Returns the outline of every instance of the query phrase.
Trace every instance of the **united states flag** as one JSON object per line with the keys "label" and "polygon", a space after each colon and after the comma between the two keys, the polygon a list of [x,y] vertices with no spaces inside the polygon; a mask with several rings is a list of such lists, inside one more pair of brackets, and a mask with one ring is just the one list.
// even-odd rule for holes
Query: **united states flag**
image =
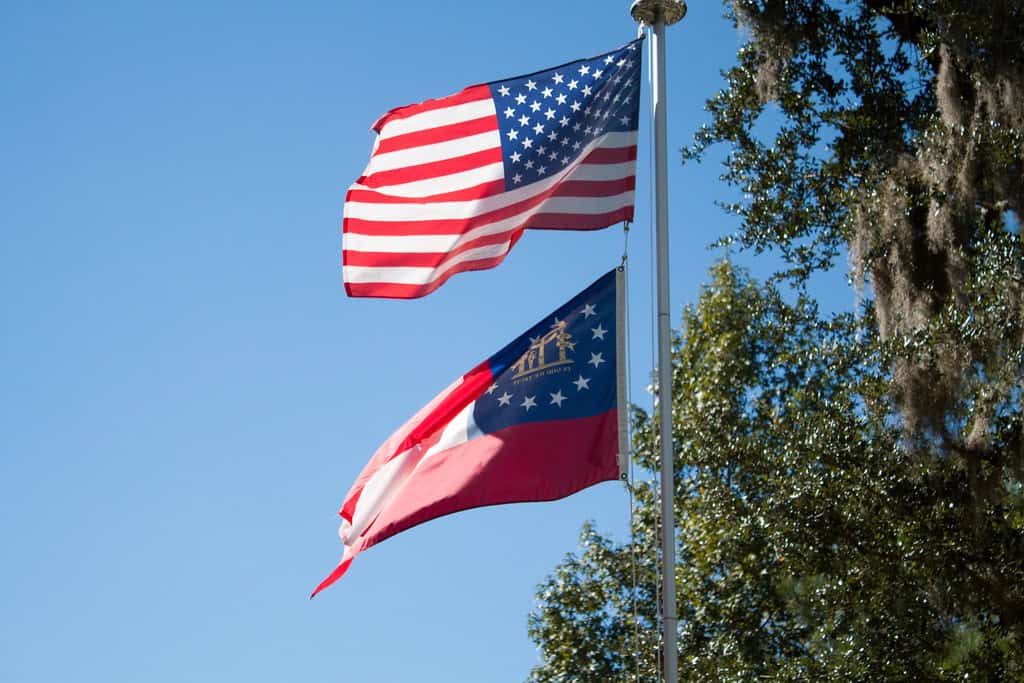
{"label": "united states flag", "polygon": [[372,127],[378,134],[366,171],[347,191],[343,224],[343,278],[350,297],[416,298],[429,294],[457,272],[486,269],[498,265],[527,228],[591,230],[633,218],[641,52],[639,39],[613,51],[521,77],[469,87],[452,96],[394,109],[379,119]]}

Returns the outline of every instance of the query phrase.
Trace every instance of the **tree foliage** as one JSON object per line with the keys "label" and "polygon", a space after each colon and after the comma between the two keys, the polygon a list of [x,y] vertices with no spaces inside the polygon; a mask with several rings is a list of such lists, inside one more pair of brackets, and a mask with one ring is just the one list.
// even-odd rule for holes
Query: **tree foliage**
{"label": "tree foliage", "polygon": [[[734,0],[726,14],[747,37],[721,91],[708,100],[711,122],[682,156],[690,161],[717,143],[728,146],[723,179],[742,190],[744,201],[725,207],[740,217],[741,228],[727,241],[754,252],[775,251],[786,266],[763,284],[726,262],[718,265],[696,305],[687,309],[673,355],[674,425],[681,675],[690,680],[1024,680],[1024,444],[1021,402],[1024,355],[1024,253],[1018,229],[1024,194],[1024,8],[1019,2],[948,0]],[[633,543],[618,545],[585,526],[579,552],[569,556],[540,587],[529,630],[543,653],[531,681],[658,680],[657,497],[653,486],[639,481]],[[822,316],[808,284],[814,272],[839,267],[844,254],[864,299],[863,311]],[[658,469],[650,416],[635,412],[634,450],[640,468]]]}

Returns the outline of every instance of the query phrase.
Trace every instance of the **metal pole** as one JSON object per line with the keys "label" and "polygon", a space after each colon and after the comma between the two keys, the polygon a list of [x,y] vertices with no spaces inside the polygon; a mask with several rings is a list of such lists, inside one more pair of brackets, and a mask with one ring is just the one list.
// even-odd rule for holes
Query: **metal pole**
{"label": "metal pole", "polygon": [[652,50],[654,54],[653,85],[653,111],[655,139],[655,175],[658,335],[658,404],[661,464],[663,639],[664,679],[666,683],[678,683],[677,615],[675,574],[674,453],[672,437],[672,381],[669,276],[666,109],[665,98],[665,57],[664,28],[682,19],[687,9],[685,2],[678,0],[635,0],[630,9],[634,19],[653,28]]}

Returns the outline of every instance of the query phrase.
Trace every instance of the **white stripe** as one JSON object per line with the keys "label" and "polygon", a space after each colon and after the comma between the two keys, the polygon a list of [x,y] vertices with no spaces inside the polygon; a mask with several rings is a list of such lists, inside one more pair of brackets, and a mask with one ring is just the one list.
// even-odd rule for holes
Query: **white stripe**
{"label": "white stripe", "polygon": [[[616,164],[589,164],[571,165],[546,179],[485,199],[460,202],[438,202],[410,205],[350,201],[344,204],[344,217],[377,221],[414,221],[459,220],[502,208],[528,199],[567,179],[578,180],[615,180],[633,176],[635,172],[635,161]],[[607,134],[592,141],[581,156],[582,158],[596,149],[612,149],[630,145],[616,144],[622,141],[612,137],[622,134]],[[629,136],[635,142],[636,134],[630,132]]]}
{"label": "white stripe", "polygon": [[371,176],[376,173],[411,166],[447,160],[464,155],[496,148],[501,144],[499,131],[495,130],[443,142],[419,146],[403,150],[378,154],[372,157],[364,172],[363,176]]}
{"label": "white stripe", "polygon": [[[503,164],[499,163],[466,172],[413,183],[380,186],[375,188],[356,183],[352,185],[350,189],[370,190],[384,195],[392,195],[398,197],[421,197],[475,186],[487,181],[503,178]],[[566,167],[571,175],[565,176],[566,180],[593,181],[616,180],[634,176],[635,161],[627,161],[616,164],[600,164],[588,163]],[[559,179],[557,174],[543,180],[503,193],[503,196],[512,197],[510,201],[496,200],[496,208],[528,198],[537,192],[541,192]],[[429,191],[422,194],[412,194],[421,188]],[[364,202],[368,205],[376,205],[383,202]],[[485,174],[482,169],[494,169]],[[450,185],[444,183],[451,178]]]}
{"label": "white stripe", "polygon": [[629,190],[618,194],[601,197],[552,197],[545,201],[532,213],[537,214],[541,213],[591,215],[598,215],[612,212],[634,203],[634,190]]}
{"label": "white stripe", "polygon": [[360,537],[381,511],[395,496],[414,469],[406,463],[418,446],[407,450],[392,459],[379,468],[366,483],[357,502],[353,515],[351,526],[347,528],[343,525],[341,530],[344,534],[343,541],[348,545]]}
{"label": "white stripe", "polygon": [[[444,428],[437,443],[431,447],[419,458],[414,457],[423,448],[419,444],[394,457],[372,474],[363,487],[355,507],[351,524],[344,520],[338,532],[347,546],[353,545],[370,527],[384,508],[392,502],[425,461],[438,453],[466,442],[483,434],[473,418],[474,401],[463,408]],[[439,398],[450,393],[446,390]],[[453,386],[461,384],[461,378]]]}
{"label": "white stripe", "polygon": [[474,400],[460,411],[445,427],[437,443],[429,449],[414,469],[419,469],[426,461],[438,453],[465,443],[484,434],[475,422],[473,414],[476,403]]}
{"label": "white stripe", "polygon": [[472,261],[493,258],[504,255],[510,248],[509,240],[498,244],[467,250],[446,263],[439,269],[427,267],[380,267],[344,266],[344,281],[350,283],[384,283],[407,284],[426,284],[434,281],[457,265]]}
{"label": "white stripe", "polygon": [[387,122],[380,131],[380,138],[384,139],[413,132],[416,132],[477,119],[497,114],[493,100],[489,98],[484,100],[476,101],[428,111],[406,117],[393,119]]}
{"label": "white stripe", "polygon": [[530,217],[538,213],[560,213],[593,214],[608,213],[633,204],[634,191],[628,191],[617,195],[606,197],[553,197],[528,210],[493,223],[483,225],[462,233],[450,235],[405,235],[401,236],[379,235],[369,235],[347,232],[343,236],[343,249],[350,251],[397,253],[443,253],[454,250],[460,245],[482,237],[511,231],[519,227]]}
{"label": "white stripe", "polygon": [[[607,165],[590,165],[568,169],[544,181],[539,181],[521,189],[479,199],[453,202],[429,202],[410,204],[395,204],[353,201],[345,202],[344,217],[378,222],[424,222],[448,220],[464,220],[485,214],[524,201],[549,190],[556,185],[567,180],[606,180],[611,181],[634,177],[635,165],[631,162],[624,164],[617,164],[610,168],[600,168]],[[588,170],[582,174],[585,178],[578,177],[575,171],[584,168]]]}
{"label": "white stripe", "polygon": [[[509,232],[509,238],[500,243],[468,250],[445,262],[437,268],[425,267],[388,267],[344,266],[343,279],[349,283],[386,283],[416,285],[424,285],[436,281],[458,266],[468,262],[504,256],[511,247],[510,238],[513,233]],[[607,213],[632,205],[634,197],[633,190],[612,197],[600,198],[561,198],[545,201],[529,214],[543,213]],[[421,242],[422,237],[396,238],[404,241],[395,253],[422,253],[428,251]],[[468,241],[464,238],[458,238],[456,244]],[[346,242],[346,249],[351,249]]]}
{"label": "white stripe", "polygon": [[635,176],[636,161],[627,161],[615,164],[584,163],[576,167],[565,179],[575,181],[612,181]]}
{"label": "white stripe", "polygon": [[350,251],[361,251],[395,253],[442,253],[451,251],[461,243],[465,243],[475,239],[513,230],[520,226],[531,211],[527,211],[522,213],[460,233],[444,235],[407,235],[401,236],[379,235],[370,235],[348,232],[343,233],[343,249]]}
{"label": "white stripe", "polygon": [[[413,471],[412,464],[407,462],[423,449],[417,445],[396,455],[374,469],[358,492],[359,498],[353,512],[351,525],[344,522],[341,527],[342,539],[347,545],[352,545],[374,521],[379,513],[400,491]],[[361,474],[360,479],[377,462],[382,453],[390,455],[422,421],[464,383],[461,376],[441,392],[389,437],[377,450]]]}
{"label": "white stripe", "polygon": [[352,185],[350,189],[362,189],[394,196],[408,198],[423,197],[466,189],[497,180],[504,180],[504,166],[501,161],[471,170],[423,180],[374,188],[356,183]]}

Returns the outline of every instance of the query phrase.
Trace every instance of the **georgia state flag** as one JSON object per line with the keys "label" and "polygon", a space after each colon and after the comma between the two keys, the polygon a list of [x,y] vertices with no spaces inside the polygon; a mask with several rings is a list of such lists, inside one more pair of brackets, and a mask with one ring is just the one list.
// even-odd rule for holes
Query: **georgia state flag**
{"label": "georgia state flag", "polygon": [[624,399],[623,271],[619,269],[608,273],[494,355],[453,383],[385,441],[357,478],[341,506],[341,537],[346,549],[340,563],[314,591],[313,596],[339,579],[358,553],[395,534],[432,518],[475,507],[505,503],[559,499],[601,481],[620,479],[625,470],[626,439]]}

